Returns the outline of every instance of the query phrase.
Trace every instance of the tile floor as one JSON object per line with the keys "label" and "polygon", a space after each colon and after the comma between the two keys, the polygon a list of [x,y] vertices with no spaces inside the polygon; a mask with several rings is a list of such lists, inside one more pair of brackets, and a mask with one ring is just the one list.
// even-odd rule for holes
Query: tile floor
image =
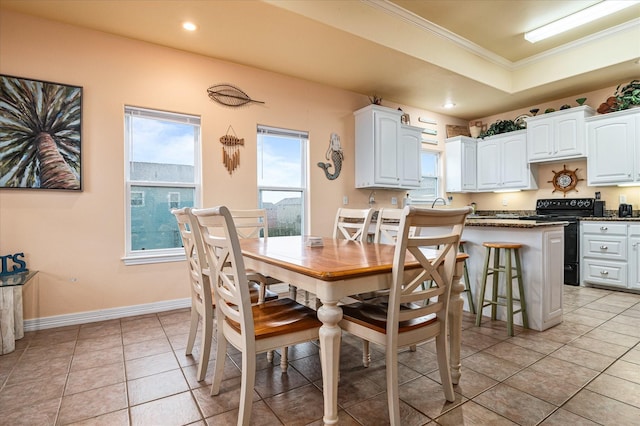
{"label": "tile floor", "polygon": [[[403,425],[640,425],[640,295],[565,286],[564,323],[544,332],[518,330],[515,337],[507,338],[504,323],[485,320],[481,329],[474,326],[473,317],[465,314],[463,336],[463,376],[456,388],[456,402],[447,403],[440,388],[433,343],[420,346],[416,352],[402,351],[400,371]],[[195,381],[195,358],[184,355],[189,321],[188,309],[34,332],[17,342],[17,351],[0,357],[0,425],[231,425],[236,423],[239,392],[239,354],[228,355],[222,391],[218,397],[208,396],[213,362],[204,382]],[[252,425],[320,425],[322,413],[321,377],[317,346],[311,343],[291,348],[289,373],[282,375],[278,364],[268,365],[264,355],[260,356],[254,398]],[[385,389],[384,354],[374,350],[371,368],[362,368],[360,342],[348,335],[343,338],[339,397],[341,425],[388,425]]]}

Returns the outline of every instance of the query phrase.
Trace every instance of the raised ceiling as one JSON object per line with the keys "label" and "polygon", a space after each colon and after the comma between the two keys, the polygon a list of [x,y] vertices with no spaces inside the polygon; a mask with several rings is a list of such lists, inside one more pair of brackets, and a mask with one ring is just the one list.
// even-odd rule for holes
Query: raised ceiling
{"label": "raised ceiling", "polygon": [[[0,0],[1,8],[187,51],[338,87],[366,95],[377,95],[388,101],[444,113],[443,104],[451,100],[457,107],[445,113],[467,119],[472,119],[622,83],[640,75],[640,4],[552,39],[534,44],[524,41],[523,33],[598,2],[591,0],[428,0],[338,0],[194,1],[130,0],[113,1],[95,0]],[[199,30],[188,34],[180,26],[186,20],[194,22]]]}

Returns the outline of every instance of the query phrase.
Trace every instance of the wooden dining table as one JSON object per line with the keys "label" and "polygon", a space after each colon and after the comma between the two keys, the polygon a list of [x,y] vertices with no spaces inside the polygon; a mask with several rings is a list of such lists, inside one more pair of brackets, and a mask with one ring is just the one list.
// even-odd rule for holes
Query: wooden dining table
{"label": "wooden dining table", "polygon": [[[338,302],[343,298],[356,294],[386,289],[390,287],[395,245],[360,242],[323,238],[323,245],[318,247],[308,246],[306,237],[294,236],[239,240],[246,267],[315,294],[322,303],[317,312],[318,319],[323,323],[319,333],[320,354],[323,382],[324,412],[323,424],[336,424],[338,420],[338,406],[337,402],[341,329],[338,324],[343,314]],[[459,281],[463,271],[463,262],[467,255],[459,252],[451,290],[449,311],[450,354],[452,381],[458,383],[460,376],[460,352],[463,300],[460,295],[465,286]],[[420,267],[417,261],[407,260],[407,266]]]}

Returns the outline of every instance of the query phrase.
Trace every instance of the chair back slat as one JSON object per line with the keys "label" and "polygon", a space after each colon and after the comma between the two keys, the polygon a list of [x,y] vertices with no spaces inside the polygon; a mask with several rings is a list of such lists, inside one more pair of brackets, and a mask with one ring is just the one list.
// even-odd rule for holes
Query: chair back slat
{"label": "chair back slat", "polygon": [[339,208],[337,212],[334,226],[333,235],[333,239],[343,239],[355,241],[366,241],[373,214],[373,209],[351,209]]}
{"label": "chair back slat", "polygon": [[268,230],[266,209],[250,209],[242,210],[234,209],[229,211],[231,212],[239,239],[248,238],[268,238]]}

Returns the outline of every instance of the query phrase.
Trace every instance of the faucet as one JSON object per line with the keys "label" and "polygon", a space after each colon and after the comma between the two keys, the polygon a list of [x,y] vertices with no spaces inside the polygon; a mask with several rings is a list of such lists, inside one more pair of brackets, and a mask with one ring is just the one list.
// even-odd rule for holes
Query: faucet
{"label": "faucet", "polygon": [[431,208],[432,207],[433,209],[438,200],[441,200],[445,206],[447,205],[445,198],[439,197],[437,198],[433,201]]}

